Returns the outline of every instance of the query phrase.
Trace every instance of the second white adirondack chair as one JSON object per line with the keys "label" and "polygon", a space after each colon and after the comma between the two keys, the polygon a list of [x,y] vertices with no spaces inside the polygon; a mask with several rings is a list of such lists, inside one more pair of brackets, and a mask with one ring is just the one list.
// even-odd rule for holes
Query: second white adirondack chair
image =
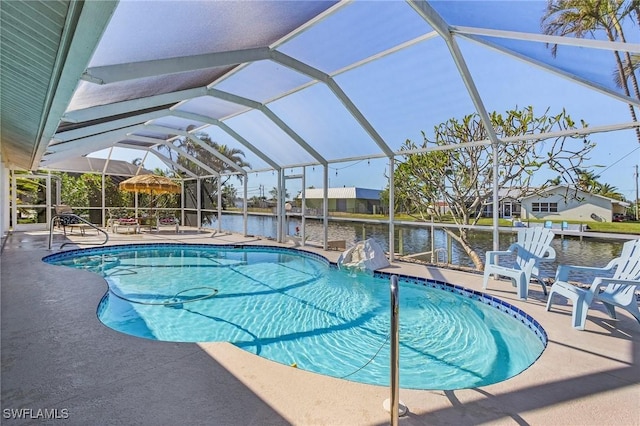
{"label": "second white adirondack chair", "polygon": [[[609,264],[602,268],[564,265],[559,266],[556,275],[556,280],[552,286],[549,295],[546,308],[548,312],[551,308],[553,296],[558,293],[573,301],[572,320],[573,328],[584,330],[587,312],[594,301],[602,301],[611,318],[616,318],[615,310],[616,306],[624,309],[631,313],[640,323],[640,313],[636,293],[640,288],[640,239],[628,241],[624,244],[620,257],[613,259]],[[568,282],[569,272],[574,271],[604,273],[611,271],[615,268],[612,278],[602,277],[596,277],[593,281],[591,287],[587,290],[576,287]]]}
{"label": "second white adirondack chair", "polygon": [[[487,288],[489,277],[493,274],[510,278],[514,287],[517,287],[518,297],[522,300],[526,300],[528,292],[529,283],[532,277],[536,278],[542,286],[544,294],[547,294],[546,286],[540,277],[539,266],[540,262],[555,260],[556,255],[555,251],[550,245],[555,235],[551,229],[540,227],[519,229],[517,242],[512,244],[506,251],[487,251],[486,256],[483,283],[483,289]],[[514,263],[508,266],[499,265],[498,259],[500,255],[516,256]]]}

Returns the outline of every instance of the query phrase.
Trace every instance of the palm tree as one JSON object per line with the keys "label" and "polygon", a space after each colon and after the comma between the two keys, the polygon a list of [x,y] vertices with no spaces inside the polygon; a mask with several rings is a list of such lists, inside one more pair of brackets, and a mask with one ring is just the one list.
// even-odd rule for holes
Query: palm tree
{"label": "palm tree", "polygon": [[237,189],[232,185],[224,185],[222,188],[222,209],[226,209],[230,206],[235,206],[235,201],[237,197]]}
{"label": "palm tree", "polygon": [[561,176],[556,176],[555,178],[549,179],[547,181],[550,186],[557,186],[561,184]]}
{"label": "palm tree", "polygon": [[[189,137],[184,137],[176,139],[172,142],[174,146],[183,150],[217,172],[221,174],[221,185],[223,189],[223,198],[222,207],[224,208],[228,205],[233,205],[233,198],[230,203],[225,197],[225,190],[228,191],[227,187],[227,183],[233,175],[226,175],[222,176],[224,172],[232,172],[236,170],[231,164],[234,164],[240,167],[252,167],[249,163],[245,161],[243,151],[236,148],[230,148],[227,146],[213,141],[209,135],[200,131],[195,136],[210,147],[217,151],[228,160],[226,161],[222,160],[191,138]],[[201,176],[211,174],[203,169],[185,156],[178,155],[174,159],[174,150],[162,145],[158,149],[167,152],[169,157],[185,168]],[[207,179],[208,184],[202,186],[201,191],[202,199],[207,201],[213,205],[217,204],[216,190],[217,186],[217,177]],[[196,197],[191,190],[186,190],[195,201]],[[241,175],[236,175],[237,179],[241,179]],[[191,125],[186,131],[192,130]]]}
{"label": "palm tree", "polygon": [[624,201],[625,199],[624,195],[619,192],[618,188],[612,185],[605,183],[606,184],[601,184],[595,194],[601,195],[608,198]]}
{"label": "palm tree", "polygon": [[632,15],[635,14],[637,22],[640,26],[640,1],[636,0],[632,1],[629,7],[630,12]]}
{"label": "palm tree", "polygon": [[[250,167],[249,163],[245,161],[244,156],[245,155],[243,151],[239,149],[235,148],[230,148],[225,145],[221,145],[213,141],[211,141],[209,137],[205,138],[201,137],[202,140],[207,141],[211,144],[213,148],[233,163],[241,167]],[[216,157],[216,158],[211,165],[213,168],[222,171],[233,171],[234,169],[228,163],[223,161]]]}
{"label": "palm tree", "polygon": [[[210,136],[205,133],[197,133],[198,139],[217,151],[229,160],[225,162],[197,143],[190,138],[182,138],[174,141],[174,145],[180,148],[221,174],[225,172],[236,171],[230,164],[234,164],[241,167],[250,167],[249,163],[245,161],[243,151],[236,148],[229,148],[228,146],[212,141]],[[191,170],[195,170],[199,174],[208,174],[186,157],[180,156],[177,160],[178,163]],[[222,183],[224,185],[230,177],[229,174]]]}
{"label": "palm tree", "polygon": [[[564,36],[571,35],[581,38],[592,36],[599,31],[603,31],[610,41],[626,42],[626,38],[622,23],[627,18],[633,18],[634,13],[640,24],[640,0],[560,0],[556,1],[549,1],[546,12],[541,21],[544,34]],[[616,66],[614,80],[623,90],[626,95],[631,97],[632,90],[635,97],[640,100],[640,91],[635,71],[638,67],[638,58],[627,52],[614,51]],[[638,122],[634,106],[629,104],[630,113],[633,121]],[[557,45],[552,45],[552,55],[557,56]],[[640,128],[636,127],[635,129],[638,142],[640,142]]]}
{"label": "palm tree", "polygon": [[585,192],[596,193],[602,185],[596,180],[601,177],[595,174],[591,171],[583,169],[576,169],[577,179],[575,184],[577,188]]}
{"label": "palm tree", "polygon": [[[275,187],[273,187],[269,192],[269,193],[271,196],[270,200],[274,200],[273,201],[277,200],[278,194],[278,189]],[[284,195],[285,199],[288,199],[290,195],[289,196],[288,190],[287,192],[285,188],[285,193]]]}

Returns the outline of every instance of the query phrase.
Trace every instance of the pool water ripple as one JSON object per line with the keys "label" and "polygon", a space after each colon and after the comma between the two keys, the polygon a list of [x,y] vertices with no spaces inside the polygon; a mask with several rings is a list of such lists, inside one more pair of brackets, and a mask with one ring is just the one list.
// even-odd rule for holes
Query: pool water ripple
{"label": "pool water ripple", "polygon": [[[238,248],[215,246],[161,245],[82,250],[46,257],[47,262],[95,271],[105,277],[110,289],[98,308],[99,319],[106,325],[121,332],[149,339],[185,342],[227,341],[245,350],[286,365],[296,364],[298,368],[365,383],[389,385],[389,280],[385,275],[355,274],[329,266],[326,259],[294,250],[262,247]],[[531,318],[527,319],[507,304],[494,298],[444,284],[400,277],[400,385],[406,388],[449,390],[486,385],[507,379],[528,368],[542,352],[546,343],[545,331]]]}

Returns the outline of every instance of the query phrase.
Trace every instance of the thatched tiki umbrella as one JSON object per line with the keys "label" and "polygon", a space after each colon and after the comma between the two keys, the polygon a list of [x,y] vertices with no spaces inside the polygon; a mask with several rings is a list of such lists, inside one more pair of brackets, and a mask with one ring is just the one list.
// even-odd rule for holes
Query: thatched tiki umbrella
{"label": "thatched tiki umbrella", "polygon": [[153,213],[153,196],[156,195],[172,193],[181,193],[182,187],[175,183],[170,179],[159,175],[148,174],[144,175],[138,175],[121,182],[119,185],[119,189],[132,192],[146,193],[151,195],[151,209]]}

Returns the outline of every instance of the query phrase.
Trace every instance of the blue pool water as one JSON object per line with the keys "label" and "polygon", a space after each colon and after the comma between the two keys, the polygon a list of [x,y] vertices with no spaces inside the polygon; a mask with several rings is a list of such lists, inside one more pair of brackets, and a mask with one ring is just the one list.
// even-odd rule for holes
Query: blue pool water
{"label": "blue pool water", "polygon": [[[383,274],[356,274],[337,269],[321,256],[285,248],[158,244],[78,250],[48,256],[44,260],[49,263],[91,270],[105,277],[109,288],[98,308],[98,316],[105,325],[121,332],[149,339],[184,342],[227,341],[245,350],[286,365],[296,364],[298,368],[358,382],[385,385],[389,383],[389,343],[390,307],[389,277]],[[541,354],[546,344],[546,333],[534,319],[499,299],[444,283],[400,276],[400,385],[405,388],[450,390],[486,385],[508,379],[529,367]]]}

